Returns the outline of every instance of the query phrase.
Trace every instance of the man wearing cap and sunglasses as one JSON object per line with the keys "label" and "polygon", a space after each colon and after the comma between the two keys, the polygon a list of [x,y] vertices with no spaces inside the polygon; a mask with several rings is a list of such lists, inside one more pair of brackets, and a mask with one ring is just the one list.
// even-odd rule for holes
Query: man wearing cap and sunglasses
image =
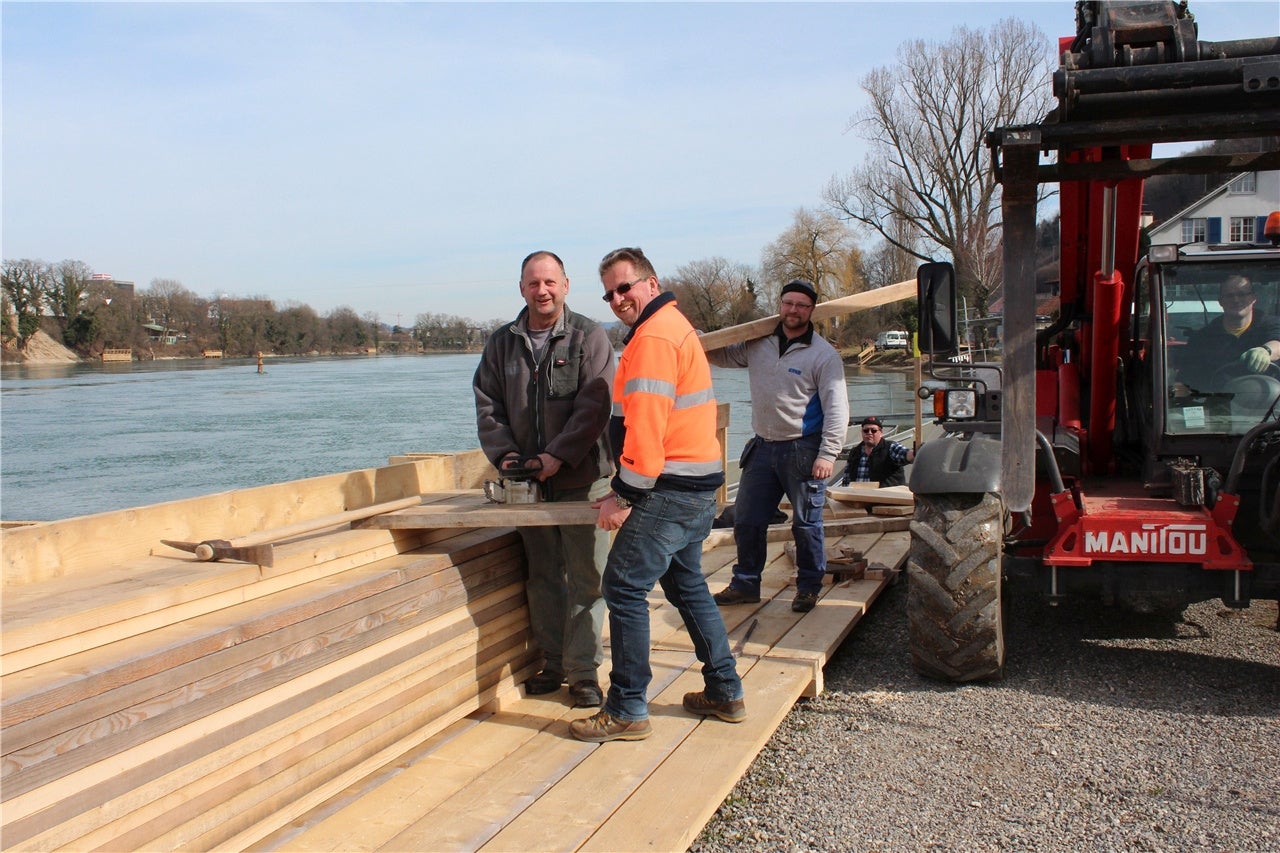
{"label": "man wearing cap and sunglasses", "polygon": [[884,437],[882,424],[878,418],[871,416],[861,420],[862,442],[852,452],[842,480],[842,485],[847,486],[852,482],[876,482],[882,487],[905,485],[904,466],[914,461],[914,451],[897,442]]}
{"label": "man wearing cap and sunglasses", "polygon": [[817,300],[816,288],[808,281],[796,280],[783,285],[780,296],[780,319],[772,335],[707,353],[712,365],[748,369],[752,406],[752,427],[755,434],[744,449],[740,461],[741,474],[734,509],[734,533],[738,556],[731,585],[714,596],[720,606],[758,602],[767,546],[767,530],[784,494],[789,498],[793,511],[792,532],[796,547],[797,582],[791,610],[802,613],[814,609],[826,570],[822,513],[826,502],[826,484],[845,441],[849,412],[844,365],[835,347],[815,333],[810,317]]}

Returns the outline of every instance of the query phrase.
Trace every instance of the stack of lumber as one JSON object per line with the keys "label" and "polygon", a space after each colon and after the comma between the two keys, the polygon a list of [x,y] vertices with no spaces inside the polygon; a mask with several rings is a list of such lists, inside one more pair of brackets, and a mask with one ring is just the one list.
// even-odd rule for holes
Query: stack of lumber
{"label": "stack of lumber", "polygon": [[[657,589],[650,595],[652,680],[649,692],[652,735],[644,741],[600,744],[580,743],[569,734],[569,723],[591,711],[567,706],[564,692],[542,696],[509,697],[463,719],[388,766],[251,848],[263,851],[447,850],[466,851],[623,851],[687,849],[800,697],[822,690],[822,668],[886,586],[888,581],[863,580],[826,585],[814,610],[801,614],[791,610],[794,568],[784,553],[789,527],[772,527],[759,604],[721,608],[746,694],[747,720],[735,725],[691,715],[680,707],[683,693],[703,689],[701,667],[678,612]],[[905,520],[864,517],[828,526],[830,547],[856,547],[878,552],[894,567],[906,559]],[[714,531],[703,556],[703,570],[713,591],[730,582],[736,555],[730,531]],[[876,548],[885,538],[894,536],[897,547]]]}
{"label": "stack of lumber", "polygon": [[875,483],[856,483],[849,486],[828,486],[828,494],[831,500],[847,507],[861,509],[873,515],[888,517],[903,517],[912,516],[914,509],[914,498],[908,486],[896,486],[880,488]]}
{"label": "stack of lumber", "polygon": [[0,834],[5,849],[243,849],[506,693],[535,670],[523,585],[523,550],[513,530],[390,531],[339,526],[275,545],[272,567],[235,562],[201,562],[158,541],[229,537],[274,527],[289,530],[311,519],[455,485],[425,462],[414,463],[6,530],[0,690],[0,784],[3,801]]}
{"label": "stack of lumber", "polygon": [[[102,849],[141,850],[686,849],[798,698],[822,691],[822,668],[889,581],[868,577],[831,584],[811,613],[792,612],[794,564],[784,556],[790,527],[771,528],[760,604],[722,609],[747,691],[748,721],[735,726],[683,712],[679,697],[702,686],[700,667],[678,613],[657,590],[651,595],[654,735],[640,743],[586,745],[570,737],[567,723],[590,712],[568,707],[564,694],[525,698],[517,686],[536,669],[523,586],[524,552],[512,527],[466,528],[402,508],[396,522],[329,522],[413,497],[475,510],[476,473],[486,473],[479,455],[420,454],[392,466],[0,531],[4,577],[0,648],[0,841],[7,850]],[[828,544],[896,569],[905,560],[907,519],[862,517],[827,520]],[[244,541],[274,530],[288,535],[271,543],[271,565],[197,559],[160,541]],[[705,543],[704,571],[713,590],[729,583],[735,559],[732,530],[717,530]]]}

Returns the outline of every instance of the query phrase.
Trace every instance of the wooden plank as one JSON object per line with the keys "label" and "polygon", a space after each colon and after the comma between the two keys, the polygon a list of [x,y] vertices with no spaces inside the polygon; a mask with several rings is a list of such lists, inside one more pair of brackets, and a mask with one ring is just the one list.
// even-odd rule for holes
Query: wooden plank
{"label": "wooden plank", "polygon": [[[676,753],[702,721],[681,708],[683,694],[703,688],[703,680],[699,670],[681,667],[661,690],[651,685],[650,721],[654,731],[646,740],[595,745],[551,790],[490,833],[490,838],[456,839],[454,844],[439,848],[429,843],[428,849],[518,851],[574,850],[589,839],[590,835],[631,796],[648,784],[651,775]],[[644,817],[645,824],[665,822],[667,813],[660,809]],[[548,729],[548,733],[568,738],[567,723],[561,728]],[[427,849],[400,845],[382,848],[388,850]],[[646,848],[625,846],[614,850],[637,850]],[[715,724],[727,728],[734,727],[717,720]],[[480,847],[465,845],[481,839]]]}
{"label": "wooden plank", "polygon": [[[460,813],[469,821],[461,802],[488,816],[454,832],[454,836],[474,833],[476,824],[501,821],[493,815],[512,810],[512,803],[494,787],[512,774],[506,761],[513,756],[517,761],[538,743],[578,743],[567,736],[567,721],[588,715],[591,709],[569,708],[561,695],[527,696],[507,704],[502,711],[482,716],[482,723],[416,758],[405,757],[401,771],[378,786],[365,789],[365,794],[326,814],[300,832],[268,839],[263,848],[314,851],[442,849],[442,842],[430,835],[446,833],[443,815]],[[651,660],[655,674],[650,689],[658,694],[696,662],[689,654],[654,652]],[[525,760],[526,770],[518,775],[535,781],[545,768],[538,762]],[[426,843],[414,845],[410,839],[427,835]],[[583,744],[588,755],[595,746]]]}
{"label": "wooden plank", "polygon": [[909,531],[898,531],[884,534],[874,547],[868,550],[864,555],[868,561],[868,569],[884,569],[892,571],[899,571],[905,562],[909,553],[911,540]]}
{"label": "wooden plank", "polygon": [[[292,749],[257,767],[243,765],[240,778],[222,772],[221,790],[205,788],[204,798],[216,804],[245,787],[244,773],[251,772],[259,779],[270,779],[281,766],[285,767],[286,776],[271,780],[294,786],[286,797],[307,796],[313,805],[390,764],[408,750],[455,724],[468,709],[458,698],[470,695],[474,704],[515,689],[514,683],[533,670],[512,672],[499,661],[453,679],[442,688],[409,702],[394,698],[377,706],[378,716],[343,722],[341,732],[334,728],[294,742]],[[152,809],[152,825],[138,825],[136,812],[121,820],[133,821],[135,839],[145,839],[154,834],[156,821],[169,818],[174,808],[191,812],[192,790],[188,788],[176,792]],[[268,814],[247,830],[256,840],[281,829],[282,822],[274,813],[278,806],[249,803],[244,805]],[[125,836],[115,835],[114,849],[159,849],[157,843],[121,843]],[[217,843],[188,845],[189,849],[232,849],[234,845]],[[101,832],[81,840],[100,843],[105,836]],[[205,827],[185,826],[186,836]],[[290,799],[292,813],[305,806]],[[335,734],[348,733],[347,737],[331,744]],[[256,842],[246,838],[235,850]],[[121,826],[107,828],[118,833]]]}
{"label": "wooden plank", "polygon": [[385,529],[462,528],[577,525],[594,524],[599,512],[587,501],[574,501],[508,505],[488,502],[481,494],[448,502],[409,508],[376,516],[357,523],[354,527]]}
{"label": "wooden plank", "polygon": [[[675,752],[650,775],[643,786],[625,801],[579,849],[585,851],[686,850],[793,706],[811,676],[805,663],[766,659],[755,664],[743,677],[750,701],[745,722],[729,725],[713,718],[701,721]],[[506,849],[559,849],[555,847],[525,848],[512,846]],[[610,756],[615,763],[621,758]]]}
{"label": "wooden plank", "polygon": [[[199,809],[183,804],[199,816],[155,840],[155,848],[168,849],[183,846],[195,849],[244,849],[392,760],[487,700],[498,684],[508,683],[529,656],[512,659],[511,650],[524,648],[531,654],[525,626],[515,624],[516,633],[479,655],[471,648],[450,659],[447,669],[434,668],[432,683],[425,682],[366,708],[339,731],[333,730],[295,750],[286,769],[253,769],[247,780],[257,783],[248,788],[243,780],[228,780],[223,793],[213,796],[214,807]],[[123,839],[125,847],[139,848],[138,839]]]}
{"label": "wooden plank", "polygon": [[[20,626],[3,634],[4,644],[13,641],[16,651],[3,654],[4,673],[11,673],[221,610],[247,600],[269,595],[381,559],[390,558],[418,544],[415,538],[399,541],[394,533],[371,531],[364,534],[347,531],[334,536],[357,540],[350,549],[299,545],[314,554],[334,557],[324,561],[311,561],[295,572],[266,574],[254,565],[165,561],[164,571],[145,573],[139,585],[111,574],[114,581],[105,591],[97,585],[86,585],[86,594],[91,602],[95,593],[104,599],[85,610],[78,610],[62,601],[37,596],[6,611],[6,623],[11,616]],[[452,553],[457,559],[464,559],[467,548],[491,549],[504,545],[492,532],[479,531],[450,538],[427,550]],[[207,586],[198,580],[188,580],[188,574],[204,579],[217,578]],[[43,624],[39,618],[42,612],[49,616]]]}
{"label": "wooden plank", "polygon": [[524,607],[523,580],[509,561],[489,567],[485,582],[471,581],[467,587],[443,573],[410,589],[407,598],[361,602],[325,617],[291,625],[291,630],[264,634],[259,641],[233,646],[220,654],[195,659],[185,667],[159,671],[153,676],[65,707],[63,712],[36,717],[26,724],[5,729],[3,772],[10,793],[24,786],[13,784],[13,774],[24,773],[24,784],[35,775],[31,769],[45,760],[68,768],[128,747],[140,737],[152,737],[381,641],[408,628],[449,617],[452,609],[464,607],[469,619],[447,621],[437,641],[447,641],[458,633]]}
{"label": "wooden plank", "polygon": [[570,710],[559,701],[530,696],[521,711],[505,710],[494,714],[474,713],[454,726],[468,726],[448,738],[437,736],[395,762],[395,768],[356,783],[338,798],[320,806],[293,832],[287,829],[263,839],[259,849],[281,849],[302,853],[333,851],[376,850],[456,791],[460,790]]}
{"label": "wooden plank", "polygon": [[[229,547],[247,547],[281,542],[326,529],[345,525],[383,513],[406,508],[421,504],[422,495],[415,495],[309,519],[280,527],[271,528],[228,539],[220,535],[206,536],[200,541],[207,541],[212,539],[225,540]],[[200,556],[198,547],[196,552],[198,559],[208,559]]]}
{"label": "wooden plank", "polygon": [[806,695],[815,696],[823,691],[822,669],[848,634],[887,585],[885,580],[845,581],[828,589],[814,609],[808,613],[772,648],[766,653],[766,658],[782,658],[811,662],[814,673],[813,682],[806,691]]}
{"label": "wooden plank", "polygon": [[90,573],[149,554],[161,539],[198,541],[209,518],[218,518],[224,538],[245,535],[267,528],[280,527],[324,515],[431,491],[447,485],[436,482],[425,461],[401,465],[361,470],[85,516],[0,531],[0,563],[6,595],[11,587],[85,572]]}
{"label": "wooden plank", "polygon": [[[468,649],[439,634],[432,641],[405,620],[413,640],[400,635],[332,659],[322,680],[309,671],[259,690],[248,688],[252,671],[282,675],[304,634],[299,619],[280,621],[279,634],[238,658],[225,649],[218,664],[192,659],[181,678],[196,699],[243,684],[242,702],[192,717],[189,724],[137,741],[29,791],[5,790],[4,833],[7,847],[191,848],[360,849],[383,849],[573,849],[579,847],[685,849],[761,746],[744,751],[742,738],[762,702],[748,687],[748,722],[738,726],[690,717],[680,706],[681,694],[702,684],[675,609],[657,594],[651,598],[655,642],[672,646],[652,652],[657,665],[673,654],[685,661],[651,702],[656,735],[643,743],[582,745],[568,737],[567,720],[591,712],[565,706],[563,694],[514,700],[516,683],[533,669],[523,613],[508,646],[493,633]],[[720,611],[735,641],[755,625],[738,662],[746,681],[759,666],[787,666],[812,692],[821,688],[821,666],[874,597],[844,584],[825,589],[818,607],[806,615],[789,612],[794,567],[783,557],[766,567],[772,600]],[[362,599],[337,590],[356,575],[336,576],[338,563],[367,558],[337,555],[327,571],[335,608],[307,617],[332,652],[363,630],[336,612],[367,607],[372,620],[388,627],[404,609],[392,587]],[[842,529],[868,553],[885,541],[876,558],[886,564],[905,559],[908,519],[865,517],[827,521],[829,541]],[[177,698],[159,691],[163,670],[156,670],[153,685],[114,682],[107,699],[87,691],[62,703],[99,702],[98,712],[148,714]],[[407,754],[455,723],[467,705],[494,708],[512,731],[484,753],[494,730],[474,721],[438,743],[454,745],[450,761],[434,748],[421,753],[429,767],[410,769]],[[305,602],[291,575],[307,576],[311,541],[290,543],[292,566],[285,576],[249,578],[205,598],[227,598],[275,582],[277,601]],[[347,531],[316,538],[317,553],[349,537],[377,537],[391,555],[407,537],[430,536],[411,529]],[[725,550],[707,556],[703,569],[715,589],[732,573],[732,530]],[[543,709],[514,722],[512,707],[538,701]],[[792,537],[785,525],[769,537],[778,552]],[[50,684],[75,684],[74,676],[59,682],[53,662],[40,675]],[[476,530],[477,540],[499,536],[515,548],[513,533]],[[637,827],[651,834],[636,844],[616,840]],[[480,620],[476,601],[469,601],[456,618]],[[708,747],[697,740],[702,731],[724,736]],[[232,611],[222,616],[193,617],[232,626]],[[304,823],[325,822],[329,831],[312,835]],[[724,790],[707,791],[708,767]],[[131,640],[138,655],[146,650],[146,637]],[[362,781],[372,774],[384,782],[371,789]],[[63,663],[70,669],[83,661],[78,654]],[[719,767],[732,756],[742,767]],[[267,601],[254,606],[268,619]],[[466,766],[469,755],[485,766]],[[113,668],[103,648],[102,666]],[[129,736],[148,728],[145,719]]]}
{"label": "wooden plank", "polygon": [[[351,654],[249,698],[137,744],[126,751],[60,776],[56,782],[12,797],[6,785],[3,817],[7,839],[21,839],[15,824],[29,818],[32,826],[46,827],[128,792],[147,800],[208,777],[213,771],[245,758],[255,765],[289,745],[289,739],[308,726],[327,728],[357,712],[365,698],[381,691],[402,692],[404,683],[418,683],[455,644],[436,644],[434,638],[447,623],[435,621],[401,633],[375,646]],[[454,641],[464,644],[479,636],[479,627]],[[449,614],[454,619],[467,618],[465,609]],[[465,651],[474,657],[474,647]]]}
{"label": "wooden plank", "polygon": [[432,489],[481,489],[484,479],[493,479],[497,477],[496,471],[479,448],[470,451],[454,452],[412,452],[390,457],[388,461],[392,465],[408,462],[427,461],[443,469],[445,482],[440,482]]}
{"label": "wooden plank", "polygon": [[[22,744],[15,727],[27,720],[124,689],[137,702],[149,694],[140,691],[147,681],[160,675],[167,691],[197,678],[183,679],[181,667],[200,660],[200,669],[225,668],[250,658],[268,635],[276,634],[268,643],[276,645],[286,642],[286,628],[301,636],[321,636],[356,611],[367,620],[369,612],[418,598],[425,592],[438,596],[465,592],[457,575],[463,565],[480,572],[498,561],[522,559],[518,543],[510,542],[502,546],[468,553],[469,559],[444,555],[403,555],[259,598],[251,598],[238,608],[222,610],[76,655],[74,668],[57,661],[3,677],[4,752]],[[398,618],[441,613],[444,605],[438,601],[424,613],[402,614]],[[104,705],[103,714],[125,707]]]}
{"label": "wooden plank", "polygon": [[[916,281],[913,279],[816,304],[810,315],[813,322],[844,315],[916,297]],[[705,351],[719,349],[732,344],[751,340],[770,334],[780,320],[777,314],[768,317],[731,327],[702,334],[700,340]]]}
{"label": "wooden plank", "polygon": [[[9,824],[5,829],[6,841],[20,839],[33,824],[59,817],[47,835],[55,832],[63,845],[93,830],[92,847],[110,842],[117,849],[160,849],[161,843],[145,843],[159,831],[172,831],[176,820],[187,830],[204,831],[190,822],[246,790],[248,780],[291,781],[285,771],[315,758],[338,738],[375,737],[393,729],[423,732],[419,741],[399,745],[397,755],[440,729],[422,730],[422,726],[447,725],[493,696],[492,684],[478,683],[477,629],[446,643],[434,643],[430,630],[419,629],[355,655],[323,672],[318,671],[209,717],[187,731],[179,730],[134,749],[119,761],[102,762],[48,787],[57,807]],[[527,629],[523,619],[488,626],[496,642],[520,638]],[[336,763],[324,785],[313,779],[306,790],[331,795],[355,779],[334,786],[344,766]],[[354,749],[349,741],[346,750],[354,761],[370,762],[391,747],[376,743],[367,750]],[[65,810],[71,791],[88,781],[71,814],[48,814]],[[388,654],[415,646],[418,654],[380,665]],[[13,808],[27,806],[19,799],[6,805],[5,820],[16,818]],[[458,691],[474,695],[470,708],[457,705]],[[318,762],[321,769],[335,760],[331,754]],[[289,811],[285,804],[276,801],[270,809]],[[243,831],[243,825],[228,826],[229,831]],[[86,811],[96,801],[102,805]]]}
{"label": "wooden plank", "polygon": [[280,546],[273,569],[237,563],[205,563],[187,559],[148,557],[87,576],[74,576],[5,591],[3,630],[3,656],[0,666],[7,673],[169,625],[229,606],[248,598],[265,595],[429,544],[441,534],[425,533],[422,538],[382,531],[344,531],[315,540]]}
{"label": "wooden plank", "polygon": [[[909,530],[909,519],[882,519],[863,515],[849,518],[824,519],[824,534],[827,538],[863,532],[876,533],[892,530]],[[712,529],[703,546],[704,553],[714,548],[733,544],[733,530],[728,528]],[[770,525],[767,534],[767,542],[789,541],[793,538],[790,523],[778,525]]]}
{"label": "wooden plank", "polygon": [[862,484],[854,484],[849,486],[833,486],[828,488],[828,495],[836,501],[851,503],[898,505],[914,505],[914,497],[908,486],[898,486],[879,488],[868,488]]}
{"label": "wooden plank", "polygon": [[568,720],[557,719],[538,733],[545,736],[531,738],[502,759],[501,764],[480,775],[475,781],[425,814],[383,846],[391,850],[474,851],[491,838],[516,816],[534,803],[588,756],[597,747],[568,736]]}

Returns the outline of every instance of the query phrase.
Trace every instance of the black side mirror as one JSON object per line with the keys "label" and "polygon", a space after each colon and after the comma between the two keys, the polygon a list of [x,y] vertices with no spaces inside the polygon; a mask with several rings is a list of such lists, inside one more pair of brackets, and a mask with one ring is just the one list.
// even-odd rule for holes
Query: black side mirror
{"label": "black side mirror", "polygon": [[957,317],[954,267],[948,262],[931,262],[923,264],[918,268],[917,279],[918,325],[918,347],[921,352],[937,355],[951,355],[958,352],[957,339]]}

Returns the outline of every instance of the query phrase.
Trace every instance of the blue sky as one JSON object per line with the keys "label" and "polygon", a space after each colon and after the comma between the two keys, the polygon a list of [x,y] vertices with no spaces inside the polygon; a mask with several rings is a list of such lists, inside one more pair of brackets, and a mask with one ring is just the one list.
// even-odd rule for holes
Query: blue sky
{"label": "blue sky", "polygon": [[[571,280],[570,305],[600,319],[614,319],[600,300],[596,262],[613,247],[639,244],[664,275],[691,261],[716,256],[756,265],[762,248],[788,228],[797,207],[818,207],[826,181],[861,161],[866,149],[845,127],[862,103],[858,80],[873,67],[894,63],[897,46],[909,37],[946,41],[956,26],[986,27],[1009,15],[1033,22],[1048,36],[1068,35],[1075,25],[1071,1],[1047,3],[301,3],[3,3],[3,257],[77,260],[144,288],[155,278],[176,279],[199,295],[259,296],[309,304],[323,314],[342,305],[406,326],[424,311],[485,320],[515,315],[519,260],[532,249],[549,248],[564,257]],[[1280,26],[1275,2],[1200,2],[1191,4],[1206,41],[1275,35]]]}

